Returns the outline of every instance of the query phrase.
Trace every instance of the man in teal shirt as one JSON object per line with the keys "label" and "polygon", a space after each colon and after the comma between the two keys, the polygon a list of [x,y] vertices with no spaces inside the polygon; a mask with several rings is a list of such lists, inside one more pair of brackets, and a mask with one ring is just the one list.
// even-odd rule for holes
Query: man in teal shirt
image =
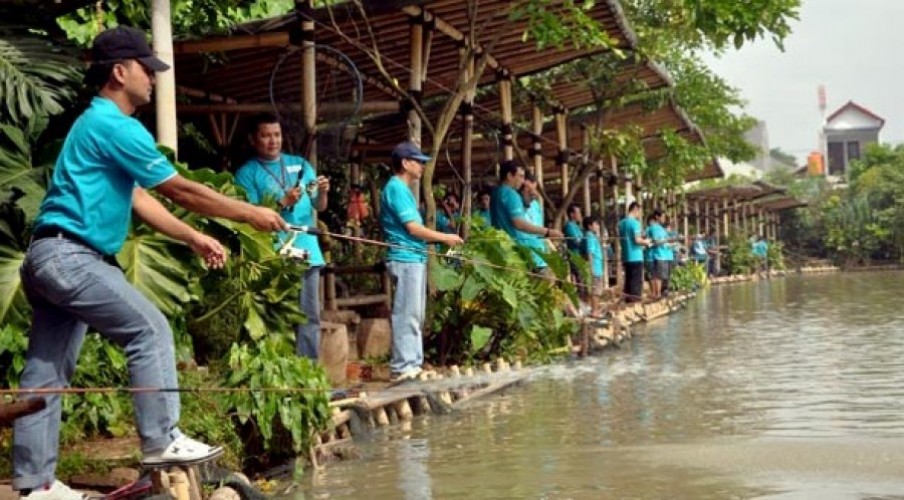
{"label": "man in teal shirt", "polygon": [[504,161],[500,166],[500,183],[491,199],[491,215],[494,226],[506,232],[519,245],[532,249],[532,262],[535,268],[544,272],[547,268],[546,263],[534,249],[538,249],[537,240],[542,245],[542,237],[562,237],[560,231],[530,222],[523,198],[519,191],[525,180],[525,171],[523,167],[512,161]]}
{"label": "man in teal shirt", "polygon": [[605,289],[605,262],[603,256],[602,246],[600,242],[600,224],[598,219],[591,216],[586,216],[583,221],[586,232],[582,239],[582,243],[583,253],[590,264],[591,276],[591,283],[588,292],[589,300],[591,307],[591,317],[600,318],[602,313],[600,300]]}
{"label": "man in teal shirt", "polygon": [[[582,252],[584,235],[581,229],[580,225],[582,221],[581,210],[577,204],[571,204],[568,208],[566,215],[567,219],[563,229],[566,245],[571,256],[580,255]],[[576,285],[580,286],[582,282],[580,271],[574,259],[569,259],[571,276]]]}
{"label": "man in teal shirt", "polygon": [[618,230],[621,241],[622,259],[625,270],[625,283],[623,292],[626,303],[642,301],[643,285],[643,265],[644,255],[643,248],[649,244],[649,240],[643,236],[640,220],[641,214],[640,206],[636,201],[629,204],[627,215],[618,223]]}
{"label": "man in teal shirt", "polygon": [[652,263],[651,272],[651,294],[653,299],[661,298],[663,291],[663,284],[667,282],[673,253],[669,243],[669,237],[668,233],[661,223],[664,214],[659,210],[655,210],[649,220],[647,231],[647,235],[652,245],[649,249]]}
{"label": "man in teal shirt", "polygon": [[[250,124],[248,138],[255,151],[255,157],[247,161],[237,172],[235,177],[236,183],[243,187],[250,202],[259,205],[269,199],[276,202],[284,219],[290,224],[297,226],[316,227],[315,210],[321,211],[326,208],[328,201],[329,179],[324,176],[317,176],[314,167],[303,158],[282,153],[283,138],[280,124],[275,115],[264,113],[253,117]],[[296,326],[296,354],[316,361],[319,356],[320,326],[320,309],[319,294],[320,272],[325,264],[316,235],[306,233],[296,233],[292,245],[304,255],[309,266],[302,276],[302,288],[299,299],[299,307],[306,317],[306,323]],[[289,233],[283,232],[278,235],[279,245],[285,244],[290,237]]]}
{"label": "man in teal shirt", "polygon": [[[178,427],[180,408],[173,333],[165,315],[127,280],[114,259],[125,242],[133,214],[152,228],[187,245],[212,268],[222,268],[228,255],[220,243],[182,222],[146,191],[152,189],[183,207],[203,215],[246,222],[263,231],[276,231],[287,225],[276,212],[228,198],[203,185],[183,178],[157,149],[152,135],[132,116],[138,107],[150,103],[156,73],[170,68],[152,54],[142,30],[120,27],[104,31],[94,39],[86,82],[99,88],[98,95],[73,124],[56,162],[48,190],[39,210],[31,241],[21,267],[22,284],[33,310],[28,349],[20,389],[68,388],[89,326],[126,351],[131,387],[144,389],[132,394],[136,425],[141,443],[142,463],[149,466],[184,465],[210,460],[223,453],[222,447],[210,446],[185,436]],[[61,394],[42,394],[47,408],[14,421],[12,488],[24,499],[81,499],[82,495],[55,479],[61,418]]]}
{"label": "man in teal shirt", "polygon": [[491,197],[490,191],[485,190],[481,190],[478,194],[475,208],[472,212],[472,214],[480,217],[485,226],[491,226],[492,224],[490,211]]}
{"label": "man in teal shirt", "polygon": [[441,205],[437,211],[436,216],[436,229],[445,233],[458,233],[459,224],[461,219],[459,196],[453,192],[449,192],[443,197]]}
{"label": "man in teal shirt", "polygon": [[422,327],[424,322],[426,303],[426,275],[427,243],[439,243],[452,247],[463,243],[463,239],[456,234],[443,233],[425,227],[410,185],[422,177],[425,162],[430,160],[415,143],[408,141],[397,145],[392,152],[392,161],[395,174],[385,185],[380,198],[381,208],[380,219],[389,248],[387,254],[387,269],[393,281],[395,288],[391,321],[392,331],[392,351],[390,365],[393,382],[400,382],[415,379],[420,372],[423,361]]}

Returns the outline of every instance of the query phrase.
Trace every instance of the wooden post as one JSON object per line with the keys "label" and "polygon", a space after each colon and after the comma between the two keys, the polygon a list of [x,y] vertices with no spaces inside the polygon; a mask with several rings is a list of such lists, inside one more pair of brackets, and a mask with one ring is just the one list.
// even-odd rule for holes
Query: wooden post
{"label": "wooden post", "polygon": [[512,82],[509,74],[505,70],[501,70],[497,73],[497,77],[499,88],[500,101],[502,116],[502,128],[504,152],[504,160],[509,161],[514,159],[513,135],[512,86]]}
{"label": "wooden post", "polygon": [[736,231],[741,231],[743,235],[743,229],[740,224],[741,224],[740,209],[740,203],[738,199],[732,199],[732,222],[734,227]]}
{"label": "wooden post", "polygon": [[[461,235],[466,240],[470,234],[472,193],[472,151],[474,118],[473,109],[473,101],[476,93],[472,90],[467,92],[461,105],[462,124],[461,167],[463,171],[464,183],[462,195],[462,217],[463,225]],[[473,57],[469,56],[469,51],[464,47],[459,50],[464,69],[466,82],[472,78],[475,70]],[[462,60],[467,57],[467,61]]]}
{"label": "wooden post", "polygon": [[157,139],[158,143],[172,149],[176,154],[178,150],[178,135],[176,109],[176,89],[171,15],[170,0],[151,0],[151,10],[152,44],[156,56],[171,67],[168,71],[157,73],[155,83],[155,98]]}
{"label": "wooden post", "polygon": [[[316,100],[316,58],[314,38],[315,24],[313,20],[313,0],[304,0],[303,5],[300,6],[302,23],[301,45],[302,49],[302,73],[301,96],[303,121],[306,132],[312,138],[316,132],[316,119],[317,115]],[[316,138],[311,143],[307,152],[307,159],[315,169],[318,165],[317,158],[317,149]]]}
{"label": "wooden post", "polygon": [[723,202],[722,227],[722,232],[723,236],[727,239],[729,236],[730,229],[729,226],[729,202],[727,198],[723,198]]}
{"label": "wooden post", "polygon": [[[590,140],[589,135],[589,131],[586,127],[582,127],[582,148],[583,152],[582,167],[583,169],[589,168],[590,160],[590,155],[589,144]],[[590,177],[588,176],[584,181],[582,186],[583,192],[583,212],[585,216],[590,215],[591,209],[591,196]]]}
{"label": "wooden post", "polygon": [[[534,172],[539,186],[544,187],[542,147],[541,139],[543,130],[543,115],[539,106],[535,102],[532,107],[532,145],[531,154]],[[544,208],[544,200],[541,196],[540,200],[541,208]]]}
{"label": "wooden post", "polygon": [[605,228],[606,204],[606,176],[604,170],[604,163],[602,159],[597,159],[597,175],[596,173],[598,195],[599,211],[598,215],[601,219],[601,223]]}
{"label": "wooden post", "polygon": [[[616,225],[613,231],[609,234],[614,237],[615,270],[616,280],[616,285],[617,289],[622,290],[624,286],[624,274],[621,247],[621,240],[618,228],[620,214],[619,207],[619,196],[618,181],[613,187],[613,207]],[[618,163],[614,154],[610,154],[609,159],[612,175],[618,177]],[[627,204],[628,191],[626,190],[625,200]],[[627,206],[625,206],[625,214],[627,214]]]}
{"label": "wooden post", "polygon": [[569,172],[567,159],[568,153],[567,130],[567,119],[564,108],[558,107],[555,112],[556,133],[558,146],[558,155],[556,161],[560,171],[562,188],[561,192],[563,199],[570,190],[569,179]]}
{"label": "wooden post", "polygon": [[[423,50],[424,16],[423,10],[418,8],[419,14],[410,18],[409,39],[410,50],[409,55],[409,76],[408,89],[411,96],[417,103],[421,103],[422,93],[423,71]],[[421,119],[414,108],[408,111],[409,139],[421,146],[421,130],[422,126]]]}
{"label": "wooden post", "polygon": [[682,193],[680,208],[680,212],[682,216],[683,224],[683,232],[684,244],[689,253],[690,248],[689,247],[689,213],[687,200],[685,195]]}
{"label": "wooden post", "polygon": [[711,218],[714,214],[714,212],[711,208],[713,202],[708,199],[703,199],[704,209],[704,213],[703,226],[705,229],[704,231],[707,237],[709,236],[712,228],[712,222]]}

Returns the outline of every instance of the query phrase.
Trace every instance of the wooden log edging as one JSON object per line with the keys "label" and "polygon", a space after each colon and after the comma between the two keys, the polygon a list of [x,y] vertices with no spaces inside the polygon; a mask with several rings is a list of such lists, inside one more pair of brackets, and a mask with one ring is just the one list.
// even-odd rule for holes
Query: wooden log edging
{"label": "wooden log edging", "polygon": [[376,429],[407,422],[419,417],[434,414],[444,414],[478,399],[517,385],[526,380],[528,374],[523,368],[520,360],[510,361],[499,357],[495,362],[483,364],[477,372],[470,366],[463,371],[457,366],[450,366],[445,373],[425,372],[420,375],[417,383],[410,386],[390,387],[372,394],[360,393],[358,397],[331,402],[332,420],[328,429],[315,435],[309,456],[315,468],[319,468],[323,461],[356,453],[348,450],[354,446],[354,440]]}

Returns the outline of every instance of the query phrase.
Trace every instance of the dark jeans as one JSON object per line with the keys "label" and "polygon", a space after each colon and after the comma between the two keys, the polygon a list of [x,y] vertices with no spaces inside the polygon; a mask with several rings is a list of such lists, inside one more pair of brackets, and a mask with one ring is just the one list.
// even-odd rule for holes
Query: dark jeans
{"label": "dark jeans", "polygon": [[625,270],[625,278],[624,293],[626,302],[634,302],[642,300],[643,282],[643,262],[627,262],[624,264]]}

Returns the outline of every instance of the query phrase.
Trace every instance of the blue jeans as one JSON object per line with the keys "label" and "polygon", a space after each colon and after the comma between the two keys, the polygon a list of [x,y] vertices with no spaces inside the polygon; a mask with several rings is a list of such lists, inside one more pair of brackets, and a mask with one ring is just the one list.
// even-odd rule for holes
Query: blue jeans
{"label": "blue jeans", "polygon": [[304,273],[302,280],[302,289],[299,301],[301,311],[307,316],[307,322],[296,327],[296,354],[317,361],[319,354],[320,332],[320,305],[319,296],[320,270],[322,266],[308,268]]}
{"label": "blue jeans", "polygon": [[[172,332],[166,318],[147,298],[125,280],[122,270],[104,261],[97,252],[81,244],[53,236],[35,241],[30,246],[21,269],[23,286],[33,309],[33,315],[25,368],[20,381],[21,388],[61,388],[69,385],[88,326],[126,351],[132,387],[178,388]],[[47,407],[35,414],[17,419],[14,426],[13,467],[13,489],[38,488],[54,481],[57,460],[61,414],[60,394],[43,396]],[[178,393],[146,392],[132,394],[137,426],[144,454],[161,450],[182,434],[177,428],[180,401]]]}
{"label": "blue jeans", "polygon": [[390,363],[390,368],[393,374],[400,374],[419,367],[423,364],[423,351],[422,326],[424,321],[426,304],[426,264],[389,261],[386,267],[392,279],[395,290],[391,319],[392,333],[392,357]]}

